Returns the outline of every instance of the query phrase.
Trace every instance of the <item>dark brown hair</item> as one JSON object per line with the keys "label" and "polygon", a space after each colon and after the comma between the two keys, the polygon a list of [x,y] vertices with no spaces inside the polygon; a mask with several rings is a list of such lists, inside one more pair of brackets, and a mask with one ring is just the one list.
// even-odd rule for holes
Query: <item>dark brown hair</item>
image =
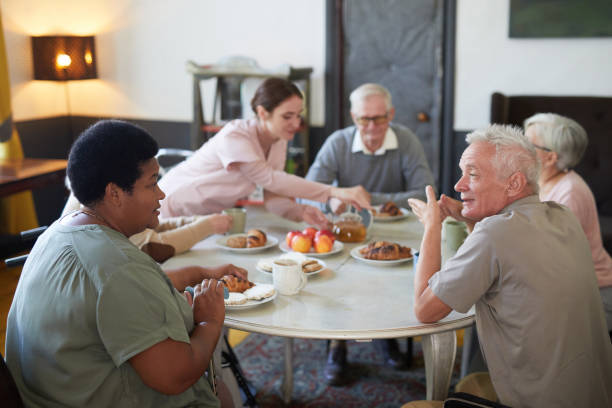
{"label": "dark brown hair", "polygon": [[302,93],[297,86],[290,81],[280,78],[268,78],[258,87],[251,101],[252,110],[257,114],[256,108],[260,105],[267,111],[271,112],[279,105],[287,99],[294,95],[300,97],[298,98],[303,99]]}

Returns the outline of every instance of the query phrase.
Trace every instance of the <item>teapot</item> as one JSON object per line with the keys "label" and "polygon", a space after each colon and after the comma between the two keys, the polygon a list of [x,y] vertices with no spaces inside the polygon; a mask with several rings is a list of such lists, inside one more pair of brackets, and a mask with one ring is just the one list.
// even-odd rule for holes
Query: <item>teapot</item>
{"label": "teapot", "polygon": [[370,211],[364,209],[359,212],[348,211],[340,215],[337,220],[333,223],[332,231],[337,240],[342,242],[353,243],[361,242],[366,239],[367,233],[372,221],[372,215]]}

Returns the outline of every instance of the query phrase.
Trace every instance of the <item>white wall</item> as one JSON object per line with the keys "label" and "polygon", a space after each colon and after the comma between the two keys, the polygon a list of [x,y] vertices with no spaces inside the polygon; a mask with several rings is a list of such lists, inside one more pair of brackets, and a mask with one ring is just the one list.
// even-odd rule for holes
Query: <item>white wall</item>
{"label": "white wall", "polygon": [[[94,116],[115,116],[148,119],[190,121],[192,117],[191,76],[185,71],[185,62],[190,59],[200,63],[212,63],[224,56],[237,54],[253,56],[263,68],[272,68],[284,63],[314,67],[311,111],[313,125],[322,125],[324,120],[325,0],[0,0],[8,56],[14,118],[20,120],[67,114],[65,87],[60,83],[32,80],[30,35],[59,34],[96,34],[99,80],[68,82],[71,113]],[[499,91],[509,94],[583,95],[612,95],[612,39],[508,39],[509,0],[458,0],[456,59],[455,129],[472,129],[488,124],[491,92]]]}
{"label": "white wall", "polygon": [[460,130],[468,130],[484,126],[489,123],[490,100],[491,94],[496,91],[511,95],[575,95],[612,96],[612,38],[564,39],[512,39],[508,38],[509,12],[509,0],[458,0],[457,11],[455,120],[454,128]]}
{"label": "white wall", "polygon": [[189,59],[204,64],[213,63],[227,55],[245,55],[254,57],[262,68],[273,68],[286,63],[294,67],[313,67],[311,116],[313,125],[322,125],[324,118],[325,12],[324,0],[111,0],[0,0],[9,65],[14,120],[21,120],[67,114],[65,84],[32,80],[30,36],[59,34],[96,35],[99,80],[75,81],[68,83],[70,111],[77,115],[122,117],[161,120],[192,121],[192,77],[186,72],[185,63]]}

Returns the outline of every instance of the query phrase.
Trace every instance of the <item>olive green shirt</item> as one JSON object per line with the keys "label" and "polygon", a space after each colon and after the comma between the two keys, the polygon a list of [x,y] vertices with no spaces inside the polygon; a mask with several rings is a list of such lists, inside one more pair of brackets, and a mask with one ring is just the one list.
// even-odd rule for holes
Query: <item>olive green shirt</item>
{"label": "olive green shirt", "polygon": [[180,395],[164,395],[145,385],[127,360],[167,338],[186,343],[190,342],[189,333],[193,328],[193,313],[185,298],[178,292],[156,262],[136,247],[122,234],[105,226],[93,225],[70,227],[55,222],[37,241],[24,267],[9,314],[7,323],[6,360],[26,406],[119,407],[174,407],[195,406],[218,407],[219,403],[204,376]]}

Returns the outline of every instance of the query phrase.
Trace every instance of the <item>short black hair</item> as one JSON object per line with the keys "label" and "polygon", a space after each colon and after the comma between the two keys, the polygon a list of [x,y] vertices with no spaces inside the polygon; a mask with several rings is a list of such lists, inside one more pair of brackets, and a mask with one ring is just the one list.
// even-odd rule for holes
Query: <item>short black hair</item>
{"label": "short black hair", "polygon": [[67,171],[72,191],[77,199],[84,205],[91,205],[103,199],[107,183],[113,183],[131,194],[135,182],[141,175],[141,165],[155,156],[158,151],[158,144],[146,130],[134,124],[119,120],[101,120],[83,131],[72,147],[69,155]]}

